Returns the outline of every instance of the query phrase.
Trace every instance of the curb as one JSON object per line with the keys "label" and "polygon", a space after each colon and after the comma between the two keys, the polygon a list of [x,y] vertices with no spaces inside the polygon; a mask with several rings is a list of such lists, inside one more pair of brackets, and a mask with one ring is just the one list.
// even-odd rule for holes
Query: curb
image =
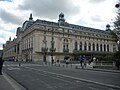
{"label": "curb", "polygon": [[119,73],[120,73],[120,71],[112,70],[100,69],[85,69],[88,70],[99,71],[106,72]]}
{"label": "curb", "polygon": [[[91,70],[96,71],[109,72],[116,73],[120,73],[120,70],[116,71],[118,70],[111,70],[103,69],[91,68],[85,68],[82,70]],[[73,66],[71,67],[69,68],[77,69],[82,69],[82,68],[76,65],[77,66]],[[68,68],[70,67],[66,67],[66,65],[64,64],[59,65],[61,66],[56,66],[58,67]],[[74,67],[75,68],[73,68],[73,67]]]}
{"label": "curb", "polygon": [[14,89],[15,90],[27,90],[25,88],[15,81],[15,80],[5,73],[4,73],[3,77],[4,75],[4,77],[8,82]]}

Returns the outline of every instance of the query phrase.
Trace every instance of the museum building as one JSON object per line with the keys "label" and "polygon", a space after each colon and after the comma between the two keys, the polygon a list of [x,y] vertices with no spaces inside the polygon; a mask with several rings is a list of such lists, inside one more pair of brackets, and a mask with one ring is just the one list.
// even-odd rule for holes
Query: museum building
{"label": "museum building", "polygon": [[[37,19],[38,20],[34,21],[32,15],[31,13],[28,21],[27,19],[23,24],[22,27],[18,27],[16,33],[17,38],[12,41],[10,40],[6,42],[7,43],[3,45],[3,55],[4,59],[7,59],[12,58],[17,61],[21,61],[19,60],[26,61],[44,61],[44,62],[52,60],[52,59],[57,60],[64,60],[65,57],[69,57],[73,59],[71,60],[78,60],[80,55],[85,55],[88,59],[91,58],[95,57],[99,59],[102,57],[110,57],[114,52],[118,51],[118,47],[116,42],[111,33],[110,25],[106,25],[106,30],[102,30],[89,27],[86,27],[78,25],[71,24],[65,21],[64,14],[62,13],[60,13],[58,22],[55,22]],[[11,55],[10,53],[11,51]]]}

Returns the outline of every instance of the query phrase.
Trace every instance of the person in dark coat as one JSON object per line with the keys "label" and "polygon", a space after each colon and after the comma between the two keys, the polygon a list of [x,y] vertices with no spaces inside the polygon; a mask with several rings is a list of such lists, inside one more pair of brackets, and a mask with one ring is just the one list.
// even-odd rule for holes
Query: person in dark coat
{"label": "person in dark coat", "polygon": [[4,59],[3,61],[2,57],[0,57],[0,75],[2,75],[2,70]]}
{"label": "person in dark coat", "polygon": [[83,56],[80,56],[79,60],[80,58],[80,62],[82,68],[83,66],[83,60],[84,62]]}
{"label": "person in dark coat", "polygon": [[120,60],[118,59],[116,59],[116,65],[118,71],[120,68]]}

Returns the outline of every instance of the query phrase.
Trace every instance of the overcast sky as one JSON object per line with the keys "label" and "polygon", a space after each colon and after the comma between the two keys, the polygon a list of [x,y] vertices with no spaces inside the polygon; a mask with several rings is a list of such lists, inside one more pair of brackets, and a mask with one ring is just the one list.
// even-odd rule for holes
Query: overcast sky
{"label": "overcast sky", "polygon": [[10,36],[13,40],[14,37],[16,37],[16,31],[17,27],[21,27],[24,21],[28,19],[31,12],[33,14],[33,18],[34,20],[39,19],[48,20],[57,22],[58,20],[58,15],[62,12],[63,12],[65,16],[66,22],[83,26],[85,26],[100,29],[105,30],[106,26],[106,24],[110,24],[111,25],[115,18],[117,9],[115,8],[115,4],[116,4],[118,0],[0,0],[0,49],[2,49],[2,44],[6,42],[9,38]]}

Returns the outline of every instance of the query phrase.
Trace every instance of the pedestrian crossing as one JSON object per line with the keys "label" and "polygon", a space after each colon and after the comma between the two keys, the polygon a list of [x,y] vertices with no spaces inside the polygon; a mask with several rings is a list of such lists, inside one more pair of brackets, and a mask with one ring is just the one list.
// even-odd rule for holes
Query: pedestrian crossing
{"label": "pedestrian crossing", "polygon": [[11,66],[43,66],[45,65],[33,64],[19,64],[21,65],[17,64],[4,64],[3,66],[5,67],[8,66],[6,67]]}
{"label": "pedestrian crossing", "polygon": [[[49,64],[45,64],[31,63],[4,63],[4,65],[2,66],[7,67],[25,67],[29,66],[32,67],[37,66],[35,67],[44,66],[53,66],[67,68],[71,68],[69,69],[74,68],[81,68],[80,64],[72,64],[66,65],[65,63],[57,64],[52,64],[54,65]],[[93,68],[93,65],[91,65],[87,64],[85,68],[87,69],[88,68]]]}

